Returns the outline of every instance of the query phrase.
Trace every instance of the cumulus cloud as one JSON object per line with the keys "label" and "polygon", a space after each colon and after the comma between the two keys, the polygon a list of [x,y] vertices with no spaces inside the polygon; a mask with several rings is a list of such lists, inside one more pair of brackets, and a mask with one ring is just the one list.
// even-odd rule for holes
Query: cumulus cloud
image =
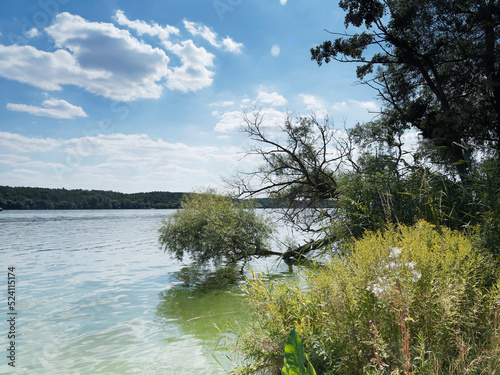
{"label": "cumulus cloud", "polygon": [[30,29],[30,30],[26,32],[26,35],[30,38],[36,37],[36,36],[40,35],[40,33],[38,29],[37,28],[34,28]]}
{"label": "cumulus cloud", "polygon": [[218,39],[217,34],[212,31],[209,27],[190,21],[184,20],[184,25],[186,29],[194,36],[200,36],[206,40],[211,44],[216,47],[221,47],[217,40]]}
{"label": "cumulus cloud", "polygon": [[322,99],[316,96],[309,94],[299,94],[299,97],[306,106],[306,110],[314,112],[318,114],[325,114],[327,111],[327,106],[326,102]]}
{"label": "cumulus cloud", "polygon": [[[216,57],[204,48],[196,46],[192,40],[185,40],[179,43],[172,41],[170,37],[173,34],[177,35],[181,33],[177,28],[170,26],[162,27],[154,23],[149,24],[140,20],[130,21],[121,10],[115,14],[115,18],[120,25],[123,25],[135,30],[140,35],[146,34],[158,37],[167,51],[176,55],[181,60],[181,66],[174,67],[168,72],[166,86],[172,90],[178,90],[182,92],[195,91],[208,87],[212,84],[214,72],[209,69],[214,65],[212,60]],[[210,35],[211,31],[207,27],[203,28],[187,21],[183,22],[187,24],[188,31],[198,32],[215,43],[216,34]]]}
{"label": "cumulus cloud", "polygon": [[381,108],[373,101],[363,101],[351,100],[349,101],[352,105],[357,106],[371,112],[375,112],[379,110]]}
{"label": "cumulus cloud", "polygon": [[350,99],[339,102],[336,102],[330,107],[332,111],[330,114],[331,118],[343,121],[345,123],[367,122],[372,121],[380,109],[378,104],[373,101],[363,101]]}
{"label": "cumulus cloud", "polygon": [[230,112],[225,112],[221,114],[217,114],[218,118],[217,124],[214,129],[217,132],[226,133],[235,132],[240,128],[242,124],[243,112],[241,111],[228,111]]}
{"label": "cumulus cloud", "polygon": [[54,52],[46,52],[38,50],[31,46],[20,46],[16,45],[8,46],[0,45],[0,75],[6,78],[33,85],[42,89],[51,91],[62,89],[61,85],[73,83],[78,80],[87,78],[92,79],[92,77],[86,77],[85,73],[77,64],[74,58],[68,51],[62,50],[58,50]]}
{"label": "cumulus cloud", "polygon": [[288,102],[284,97],[276,92],[272,92],[270,93],[265,91],[261,88],[258,95],[257,100],[257,102],[273,106],[283,106],[287,104]]}
{"label": "cumulus cloud", "polygon": [[90,76],[95,76],[89,80],[75,83],[92,92],[118,100],[133,100],[139,98],[157,98],[161,95],[162,89],[160,82],[168,73],[167,65],[169,60],[164,51],[139,41],[131,36],[129,32],[116,28],[113,24],[107,23],[88,22],[81,17],[65,13],[57,15],[54,24],[46,30],[49,35],[55,39],[56,46],[70,51],[78,66]]}
{"label": "cumulus cloud", "polygon": [[179,44],[172,44],[169,49],[180,58],[182,65],[179,67],[174,67],[172,72],[169,73],[167,87],[173,90],[178,90],[183,92],[194,91],[210,86],[213,81],[214,72],[207,68],[213,66],[213,60],[215,56],[204,49],[204,48],[195,46],[192,40],[187,40]]}
{"label": "cumulus cloud", "polygon": [[75,85],[93,93],[117,100],[131,101],[140,98],[158,98],[162,91],[161,80],[168,75],[167,64],[169,60],[164,51],[139,42],[126,31],[118,29],[113,24],[89,22],[80,17],[65,12],[57,15],[53,24],[45,30],[54,40],[59,49],[53,52],[41,51],[31,46],[8,46],[0,45],[0,75],[47,90],[61,90],[63,85]]}
{"label": "cumulus cloud", "polygon": [[54,99],[48,99],[42,102],[42,107],[33,106],[31,105],[8,103],[6,108],[13,111],[25,112],[33,115],[58,119],[72,119],[78,117],[87,117],[87,115],[82,108],[71,104],[64,100]]}
{"label": "cumulus cloud", "polygon": [[[49,91],[61,90],[67,85],[78,86],[92,93],[116,100],[131,101],[142,98],[159,98],[165,87],[184,92],[200,90],[212,85],[214,73],[212,69],[215,56],[204,48],[196,46],[192,40],[172,41],[172,35],[179,36],[181,30],[169,25],[161,26],[156,23],[139,20],[129,20],[122,11],[117,11],[114,18],[117,24],[131,30],[122,29],[111,23],[89,21],[79,16],[65,12],[57,15],[52,24],[44,30],[53,39],[56,49],[50,52],[41,50],[29,45],[0,45],[0,76],[34,86]],[[221,40],[207,26],[185,21],[186,29],[194,36],[198,35],[209,41],[211,45],[236,53],[240,53],[243,45],[227,37]],[[130,34],[130,30],[140,36],[148,35],[159,39],[160,48],[139,40]],[[170,66],[170,55],[175,55],[180,62],[180,66]],[[28,31],[31,36],[36,36],[40,32],[36,29]]]}

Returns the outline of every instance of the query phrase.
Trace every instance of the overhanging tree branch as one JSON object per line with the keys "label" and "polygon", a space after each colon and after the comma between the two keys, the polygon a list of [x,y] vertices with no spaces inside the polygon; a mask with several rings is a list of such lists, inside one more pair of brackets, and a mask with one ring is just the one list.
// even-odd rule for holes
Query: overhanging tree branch
{"label": "overhanging tree branch", "polygon": [[338,137],[329,118],[319,120],[314,114],[304,117],[294,118],[292,114],[286,112],[282,124],[270,124],[265,122],[264,113],[258,110],[244,113],[242,129],[255,143],[246,154],[260,156],[264,163],[255,171],[241,171],[228,182],[231,186],[236,187],[242,197],[268,196],[281,207],[287,207],[282,209],[283,217],[297,228],[308,231],[320,230],[318,223],[335,215],[334,205],[338,195],[335,173],[339,168],[352,162],[353,144],[347,132],[342,132],[342,137]]}

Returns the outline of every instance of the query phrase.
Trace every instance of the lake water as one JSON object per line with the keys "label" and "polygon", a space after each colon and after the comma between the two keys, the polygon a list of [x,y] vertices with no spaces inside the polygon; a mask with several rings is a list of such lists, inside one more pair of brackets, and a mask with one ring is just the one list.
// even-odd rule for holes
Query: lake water
{"label": "lake water", "polygon": [[[66,211],[4,211],[0,213],[0,272],[3,298],[0,307],[0,374],[159,374],[168,375],[225,373],[215,363],[214,354],[225,366],[229,366],[225,350],[214,348],[221,338],[214,324],[223,328],[226,321],[245,320],[246,313],[238,284],[220,282],[235,276],[230,272],[213,276],[201,283],[199,276],[207,273],[170,259],[158,246],[158,231],[162,220],[173,211],[165,210],[70,210]],[[8,324],[7,287],[8,267],[15,267],[16,294],[15,317],[15,368],[8,366]],[[251,264],[258,269],[271,267],[274,274],[287,273],[288,267],[269,259]]]}

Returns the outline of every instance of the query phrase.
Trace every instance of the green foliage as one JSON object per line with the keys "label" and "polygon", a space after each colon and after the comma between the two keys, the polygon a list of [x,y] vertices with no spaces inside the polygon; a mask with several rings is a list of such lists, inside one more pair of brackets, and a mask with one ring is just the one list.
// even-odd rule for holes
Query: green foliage
{"label": "green foliage", "polygon": [[327,41],[311,50],[312,57],[319,65],[333,61],[358,63],[357,78],[377,91],[384,106],[376,122],[390,132],[401,132],[410,128],[418,129],[422,137],[439,147],[464,181],[471,172],[468,164],[460,162],[470,160],[477,148],[486,145],[500,149],[500,76],[498,69],[500,58],[500,49],[497,42],[500,37],[500,9],[496,1],[477,0],[473,3],[465,0],[447,1],[416,0],[411,2],[400,0],[385,2],[377,0],[343,0],[338,4],[345,12],[345,28],[352,26],[363,29],[359,34],[341,36],[333,41]]}
{"label": "green foliage", "polygon": [[181,203],[181,208],[164,220],[160,233],[159,241],[166,251],[179,260],[183,259],[185,255],[189,255],[193,261],[201,264],[210,262],[219,263],[232,263],[255,256],[273,254],[265,247],[272,232],[272,227],[269,221],[257,214],[255,210],[255,204],[250,201],[236,201],[229,195],[218,194],[215,190],[209,189],[207,191],[193,194],[185,195]]}
{"label": "green foliage", "polygon": [[285,348],[284,361],[284,365],[282,369],[282,375],[316,375],[316,373],[308,358],[308,355],[304,351],[304,347],[301,340],[298,336],[296,332],[294,327],[290,332],[288,336]]}
{"label": "green foliage", "polygon": [[[302,339],[311,363],[319,374],[466,374],[491,374],[500,371],[500,281],[498,268],[492,257],[474,249],[471,241],[458,232],[421,222],[413,227],[391,226],[384,231],[370,232],[352,244],[347,256],[334,258],[326,265],[305,273],[299,282],[267,282],[257,276],[249,281],[247,292],[253,318],[249,326],[239,332],[239,349],[256,374],[272,373],[281,367],[283,360],[282,349],[288,333],[293,326]],[[246,373],[240,369],[233,373]]]}
{"label": "green foliage", "polygon": [[466,228],[475,227],[476,234],[480,240],[478,246],[500,255],[500,171],[498,159],[487,158],[478,165],[471,164],[469,168],[473,173],[468,177],[469,183],[465,185],[415,157],[411,165],[396,154],[370,154],[366,153],[357,161],[359,169],[344,172],[338,176],[340,197],[336,204],[340,212],[336,221],[332,222],[331,232],[338,236],[345,238],[362,236],[366,230],[376,230],[383,229],[387,223],[412,225],[421,220],[453,229],[462,230]]}
{"label": "green foliage", "polygon": [[338,220],[332,223],[334,232],[338,235],[360,237],[367,230],[376,230],[383,229],[387,223],[412,225],[421,220],[425,220],[433,224],[447,226],[454,229],[459,228],[469,223],[471,219],[468,213],[471,208],[465,194],[463,185],[436,171],[432,171],[431,167],[417,161],[411,165],[389,155],[375,155],[365,154],[358,162],[359,168],[354,171],[346,171],[339,176],[339,186],[340,198],[337,205],[340,211]]}

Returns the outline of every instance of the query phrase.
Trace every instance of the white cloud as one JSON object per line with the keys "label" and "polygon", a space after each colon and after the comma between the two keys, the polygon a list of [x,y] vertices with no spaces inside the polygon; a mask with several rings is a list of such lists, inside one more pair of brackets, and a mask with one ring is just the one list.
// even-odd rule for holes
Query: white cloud
{"label": "white cloud", "polygon": [[246,98],[241,100],[240,107],[246,108],[247,107],[251,104],[252,100],[250,98]]}
{"label": "white cloud", "polygon": [[224,47],[228,52],[237,53],[241,53],[244,45],[241,43],[236,42],[229,37],[226,37],[222,42],[222,44]]}
{"label": "white cloud", "polygon": [[342,111],[347,109],[347,103],[344,101],[340,102],[338,102],[334,103],[332,107],[334,111]]}
{"label": "white cloud", "polygon": [[360,101],[352,99],[351,99],[347,101],[337,102],[333,104],[332,108],[337,111],[343,111],[348,109],[361,110],[365,110],[371,112],[375,112],[379,110],[379,106],[373,101]]}
{"label": "white cloud", "polygon": [[26,35],[30,38],[36,37],[36,36],[40,35],[40,33],[38,29],[37,28],[34,28],[30,29],[30,30],[26,32]]}
{"label": "white cloud", "polygon": [[207,26],[195,23],[190,21],[184,20],[184,25],[187,31],[191,33],[194,36],[200,36],[206,40],[211,44],[216,47],[221,47],[217,40],[217,34],[212,31]]}
{"label": "white cloud", "polygon": [[362,123],[372,121],[380,109],[378,104],[373,101],[363,101],[351,99],[348,99],[343,101],[334,103],[331,107],[332,111],[330,114],[331,119],[339,120],[345,123],[354,124],[358,122]]}
{"label": "white cloud", "polygon": [[[216,132],[225,133],[233,133],[238,131],[243,123],[244,111],[229,111],[218,115],[218,120],[214,129]],[[282,124],[284,119],[284,115],[282,111],[279,111],[272,108],[266,108],[260,110],[260,115],[263,116],[262,127],[275,127]],[[250,112],[249,117],[251,118],[252,114]]]}
{"label": "white cloud", "polygon": [[40,51],[31,46],[8,46],[0,45],[0,75],[47,90],[61,90],[63,85],[76,85],[96,94],[117,100],[131,101],[140,98],[158,98],[162,91],[161,81],[168,75],[167,64],[169,60],[164,51],[139,42],[126,31],[118,29],[112,24],[89,22],[80,17],[65,13],[57,15],[53,24],[45,30],[54,40],[59,49],[53,52]]}
{"label": "white cloud", "polygon": [[234,105],[234,101],[221,101],[219,102],[212,103],[208,106],[213,107],[213,106],[220,107],[230,106]]}
{"label": "white cloud", "polygon": [[226,51],[234,53],[242,53],[243,44],[236,42],[229,37],[224,38],[221,43],[219,40],[218,35],[214,32],[208,27],[204,25],[189,21],[184,20],[184,25],[187,31],[191,33],[191,35],[196,36],[200,36],[206,40],[212,45],[218,48],[224,47]]}
{"label": "white cloud", "polygon": [[43,174],[41,172],[27,169],[15,169],[11,171],[13,172],[11,173],[16,174],[20,174],[24,175],[29,174],[39,176]]}
{"label": "white cloud", "polygon": [[[102,134],[97,136],[73,138],[69,140],[43,139],[23,136],[18,134],[0,132],[1,167],[0,180],[6,179],[11,185],[48,186],[74,188],[102,188],[120,191],[139,191],[164,190],[187,191],[198,185],[220,184],[219,176],[227,170],[229,164],[237,159],[237,148],[232,145],[225,147],[189,145],[184,143],[173,143],[158,139],[154,139],[144,134]],[[29,175],[38,174],[30,180]]]}
{"label": "white cloud", "polygon": [[141,42],[131,36],[128,31],[118,29],[112,24],[106,23],[88,22],[81,17],[65,13],[57,15],[54,24],[46,29],[47,33],[54,38],[57,47],[70,51],[77,65],[92,78],[84,81],[80,75],[74,83],[94,93],[118,100],[133,100],[139,98],[158,98],[162,91],[161,81],[168,73],[167,64],[169,60],[164,51]]}
{"label": "white cloud", "polygon": [[48,99],[42,102],[42,107],[32,106],[31,105],[7,103],[7,109],[14,111],[26,112],[36,116],[48,117],[58,119],[72,119],[76,117],[87,117],[87,115],[82,108],[71,104],[64,100],[52,99]]}
{"label": "white cloud", "polygon": [[380,110],[380,106],[379,106],[373,101],[362,101],[352,100],[352,99],[348,101],[353,105],[361,108],[371,112],[375,112],[379,110]]}
{"label": "white cloud", "polygon": [[180,33],[179,29],[173,26],[168,25],[163,27],[154,22],[150,24],[144,21],[140,20],[130,21],[125,15],[123,11],[119,10],[115,14],[114,18],[120,25],[125,26],[136,31],[138,35],[142,35],[146,34],[151,36],[155,36],[164,41],[169,39],[172,34],[177,35]]}
{"label": "white cloud", "polygon": [[216,132],[227,133],[238,131],[242,125],[243,113],[242,111],[231,111],[229,112],[225,112],[219,115],[218,121],[214,129]]}
{"label": "white cloud", "polygon": [[[30,161],[29,157],[12,154],[0,154],[0,165],[7,166],[13,166],[17,165],[17,163],[21,162],[25,163]],[[0,136],[1,138],[1,133]]]}
{"label": "white cloud", "polygon": [[168,80],[166,84],[168,88],[184,92],[191,91],[196,91],[206,87],[210,86],[213,81],[214,72],[206,67],[213,67],[213,60],[215,56],[204,49],[204,48],[195,46],[192,40],[187,40],[179,44],[172,44],[168,49],[181,58],[182,66],[173,68],[173,71],[169,73]]}
{"label": "white cloud", "polygon": [[122,13],[118,12],[116,18],[122,23],[135,28],[141,33],[147,33],[160,37],[169,51],[179,56],[183,66],[168,69],[169,58],[164,51],[133,38],[128,31],[119,29],[110,23],[89,22],[79,16],[63,13],[56,16],[54,23],[46,29],[59,49],[53,52],[40,51],[31,46],[0,46],[0,75],[47,90],[61,90],[64,85],[76,85],[96,94],[118,100],[128,101],[140,98],[159,98],[163,90],[164,84],[171,89],[185,92],[198,90],[209,86],[212,82],[213,72],[207,69],[212,66],[214,56],[203,48],[195,46],[191,40],[184,41],[180,44],[174,44],[165,39],[172,33],[176,32],[175,28],[162,28],[155,24],[151,26],[141,21],[128,21]]}
{"label": "white cloud", "polygon": [[16,45],[8,46],[0,45],[0,75],[6,78],[15,80],[35,86],[48,91],[58,90],[62,89],[61,85],[74,83],[85,78],[92,79],[91,75],[87,77],[85,73],[77,64],[74,58],[68,51],[62,50],[58,50],[54,52],[46,52],[38,50],[31,46],[20,46]]}
{"label": "white cloud", "polygon": [[312,111],[319,114],[325,114],[327,111],[327,105],[325,101],[318,97],[313,95],[307,94],[299,94],[299,97],[306,106],[307,111]]}
{"label": "white cloud", "polygon": [[[47,91],[61,90],[67,85],[78,86],[92,93],[116,100],[131,101],[143,98],[156,99],[160,97],[165,87],[183,92],[202,90],[212,84],[214,73],[212,68],[215,56],[204,48],[196,46],[192,40],[171,41],[173,35],[179,36],[181,30],[169,25],[161,26],[156,23],[139,20],[129,20],[122,11],[117,11],[113,17],[117,24],[125,27],[140,36],[148,35],[159,39],[159,48],[137,39],[127,30],[121,29],[114,24],[102,22],[90,22],[79,16],[65,12],[57,15],[52,25],[44,29],[54,42],[56,49],[49,52],[27,45],[0,45],[0,76],[34,86]],[[221,40],[207,26],[185,21],[186,28],[194,35],[199,35],[218,48],[235,53],[241,53],[244,44],[235,42],[229,36]],[[169,66],[171,53],[180,60],[180,66]],[[27,32],[35,37],[39,32],[36,28]]]}
{"label": "white cloud", "polygon": [[[114,18],[119,24],[130,28],[136,30],[139,35],[145,34],[158,37],[167,51],[172,53],[179,57],[181,61],[181,66],[174,67],[168,71],[166,86],[172,90],[177,90],[182,92],[195,91],[208,87],[212,84],[214,72],[209,69],[213,64],[214,55],[208,52],[205,48],[196,46],[192,40],[185,40],[175,44],[170,38],[171,34],[180,35],[179,29],[171,26],[161,27],[155,23],[149,24],[140,20],[130,21],[122,11],[117,11]],[[216,35],[210,36],[211,31],[206,27],[201,27],[194,23],[188,21],[184,21],[187,29],[196,35],[200,34],[207,39],[216,38]]]}
{"label": "white cloud", "polygon": [[[257,97],[254,101],[249,98],[245,98],[240,101],[239,110],[215,111],[211,114],[218,118],[215,126],[214,131],[222,133],[230,133],[237,132],[243,123],[243,119],[250,106],[258,107],[261,115],[265,118],[261,126],[266,127],[274,127],[282,123],[284,118],[283,111],[275,109],[274,107],[284,107],[288,102],[286,98],[276,92],[270,92],[263,87],[265,86],[259,86]],[[251,117],[252,113],[247,114]],[[235,103],[230,102],[232,106]]]}
{"label": "white cloud", "polygon": [[257,100],[257,102],[270,105],[273,106],[283,106],[287,104],[288,102],[285,98],[276,92],[274,92],[270,93],[265,91],[261,88],[258,95]]}
{"label": "white cloud", "polygon": [[61,145],[61,141],[53,139],[47,138],[39,138],[29,137],[18,134],[0,131],[0,149],[3,152],[24,153],[37,152],[48,152],[52,151],[57,148]]}

